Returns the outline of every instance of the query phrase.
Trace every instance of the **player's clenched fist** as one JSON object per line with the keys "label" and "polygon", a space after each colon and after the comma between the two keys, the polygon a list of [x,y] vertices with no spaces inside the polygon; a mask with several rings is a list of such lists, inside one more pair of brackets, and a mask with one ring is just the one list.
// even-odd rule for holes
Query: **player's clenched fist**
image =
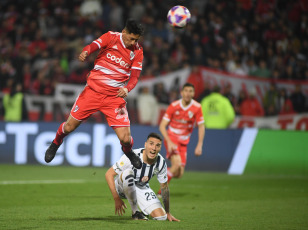
{"label": "player's clenched fist", "polygon": [[177,150],[177,145],[175,144],[170,140],[166,142],[168,142],[168,150],[169,152],[173,152]]}
{"label": "player's clenched fist", "polygon": [[83,62],[84,62],[88,55],[88,52],[86,51],[85,51],[81,52],[81,54],[79,56],[79,60]]}

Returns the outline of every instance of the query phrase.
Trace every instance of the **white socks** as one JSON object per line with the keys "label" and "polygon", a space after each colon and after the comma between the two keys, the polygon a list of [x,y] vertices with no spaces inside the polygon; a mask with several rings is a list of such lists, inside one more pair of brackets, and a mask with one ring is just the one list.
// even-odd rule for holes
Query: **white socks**
{"label": "white socks", "polygon": [[132,169],[125,169],[122,174],[123,188],[125,195],[132,209],[133,215],[137,210],[138,212],[137,200],[136,189],[134,181],[134,173]]}
{"label": "white socks", "polygon": [[153,217],[154,221],[155,220],[165,221],[167,218],[167,214],[163,215],[165,216]]}

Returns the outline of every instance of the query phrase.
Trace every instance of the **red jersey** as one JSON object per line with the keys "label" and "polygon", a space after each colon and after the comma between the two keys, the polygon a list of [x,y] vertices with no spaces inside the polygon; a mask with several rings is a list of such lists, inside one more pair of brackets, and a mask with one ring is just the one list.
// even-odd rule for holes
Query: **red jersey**
{"label": "red jersey", "polygon": [[245,99],[240,106],[240,111],[241,115],[246,116],[264,116],[264,110],[260,103],[259,102],[257,98],[247,98],[249,99]]}
{"label": "red jersey", "polygon": [[98,46],[100,50],[98,55],[95,60],[93,70],[91,70],[90,74],[87,80],[89,87],[98,92],[103,92],[108,95],[116,95],[119,88],[124,87],[129,79],[131,69],[142,70],[143,50],[141,46],[137,43],[132,47],[126,48],[124,43],[122,39],[122,33],[109,31],[93,42]]}
{"label": "red jersey", "polygon": [[169,121],[168,134],[170,136],[177,139],[180,143],[184,144],[188,144],[190,139],[191,134],[196,123],[197,125],[204,123],[204,120],[201,107],[201,104],[194,100],[187,106],[185,108],[182,104],[182,99],[181,99],[174,102],[167,108],[166,112],[162,118]]}

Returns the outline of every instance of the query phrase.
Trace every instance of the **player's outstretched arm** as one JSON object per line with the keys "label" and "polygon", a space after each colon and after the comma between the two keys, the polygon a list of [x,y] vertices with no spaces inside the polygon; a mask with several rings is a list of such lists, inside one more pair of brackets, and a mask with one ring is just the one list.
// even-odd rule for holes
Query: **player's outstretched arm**
{"label": "player's outstretched arm", "polygon": [[115,203],[115,214],[121,216],[125,213],[125,208],[127,208],[125,204],[121,198],[119,196],[116,190],[114,179],[115,176],[117,175],[113,168],[112,167],[106,172],[105,176],[107,183],[114,199]]}
{"label": "player's outstretched arm", "polygon": [[170,210],[170,197],[168,183],[166,182],[167,183],[162,183],[161,186],[161,192],[162,198],[166,213],[167,213],[167,219],[170,221],[181,221],[177,219],[171,214],[169,208]]}
{"label": "player's outstretched arm", "polygon": [[197,145],[195,149],[195,156],[200,156],[202,154],[202,150],[203,144],[205,133],[205,127],[203,123],[198,125],[198,141]]}
{"label": "player's outstretched arm", "polygon": [[159,129],[160,131],[167,143],[168,148],[168,152],[170,153],[175,150],[176,150],[177,146],[172,142],[168,135],[167,131],[167,127],[169,123],[169,121],[164,119],[162,119],[160,125],[159,124]]}

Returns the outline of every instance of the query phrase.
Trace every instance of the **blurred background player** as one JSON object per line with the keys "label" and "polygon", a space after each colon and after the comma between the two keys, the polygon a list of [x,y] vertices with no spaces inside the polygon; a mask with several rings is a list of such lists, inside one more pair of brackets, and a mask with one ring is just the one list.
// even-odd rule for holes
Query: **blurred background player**
{"label": "blurred background player", "polygon": [[58,129],[55,138],[45,153],[45,160],[47,163],[52,161],[59,147],[62,143],[64,137],[73,131],[85,120],[89,118],[89,116],[100,110],[105,116],[109,125],[113,128],[119,139],[122,146],[122,150],[127,156],[136,168],[141,168],[141,160],[131,151],[133,144],[133,139],[130,132],[130,122],[127,111],[125,98],[128,94],[136,85],[142,69],[143,53],[143,49],[139,46],[138,41],[144,31],[141,25],[130,19],[126,22],[126,26],[122,31],[122,33],[109,31],[84,48],[79,56],[79,60],[84,62],[89,55],[98,50],[100,50],[94,62],[94,67],[88,75],[87,84],[76,100],[69,117],[66,122],[62,123]]}
{"label": "blurred background player", "polygon": [[[122,199],[128,199],[132,210],[132,218],[138,220],[149,220],[144,214],[149,215],[156,220],[180,221],[172,216],[169,210],[169,190],[167,180],[167,166],[164,158],[159,154],[162,144],[162,137],[158,134],[150,132],[145,143],[144,148],[134,149],[134,150],[141,158],[142,162],[142,169],[134,169],[128,158],[124,155],[106,172],[105,177],[115,202],[115,214],[124,215],[126,206]],[[156,174],[161,187],[163,201],[165,209],[163,207],[160,201],[156,196],[152,189],[149,186],[149,180]],[[138,206],[141,210],[142,212],[139,211]]]}
{"label": "blurred background player", "polygon": [[24,95],[22,91],[22,84],[18,83],[12,81],[12,84],[8,90],[8,92],[4,93],[3,100],[2,99],[3,104],[4,114],[4,121],[9,122],[19,122],[25,120],[27,120],[27,111],[25,103]]}
{"label": "blurred background player", "polygon": [[137,101],[137,105],[138,113],[139,123],[143,125],[153,125],[153,126],[157,125],[157,121],[159,116],[159,106],[158,102],[156,98],[150,91],[149,87],[146,86],[142,87],[141,92],[138,96]]}
{"label": "blurred background player", "polygon": [[[171,162],[171,166],[168,170],[168,184],[173,177],[178,178],[182,177],[185,168],[187,156],[187,146],[189,142],[191,134],[196,123],[198,127],[198,142],[194,152],[196,156],[200,156],[202,153],[202,149],[205,132],[204,121],[200,103],[199,103],[193,99],[195,91],[194,90],[194,86],[190,83],[185,83],[181,91],[181,99],[175,101],[169,105],[166,111],[160,124],[159,129],[165,139],[164,144],[167,152],[166,156]],[[160,190],[157,194],[161,194]]]}
{"label": "blurred background player", "polygon": [[206,128],[215,129],[225,129],[229,127],[232,123],[234,120],[235,116],[235,112],[233,107],[229,99],[221,94],[220,95],[220,90],[219,86],[215,86],[212,93],[204,98],[201,102],[201,105],[204,118],[204,123]]}

